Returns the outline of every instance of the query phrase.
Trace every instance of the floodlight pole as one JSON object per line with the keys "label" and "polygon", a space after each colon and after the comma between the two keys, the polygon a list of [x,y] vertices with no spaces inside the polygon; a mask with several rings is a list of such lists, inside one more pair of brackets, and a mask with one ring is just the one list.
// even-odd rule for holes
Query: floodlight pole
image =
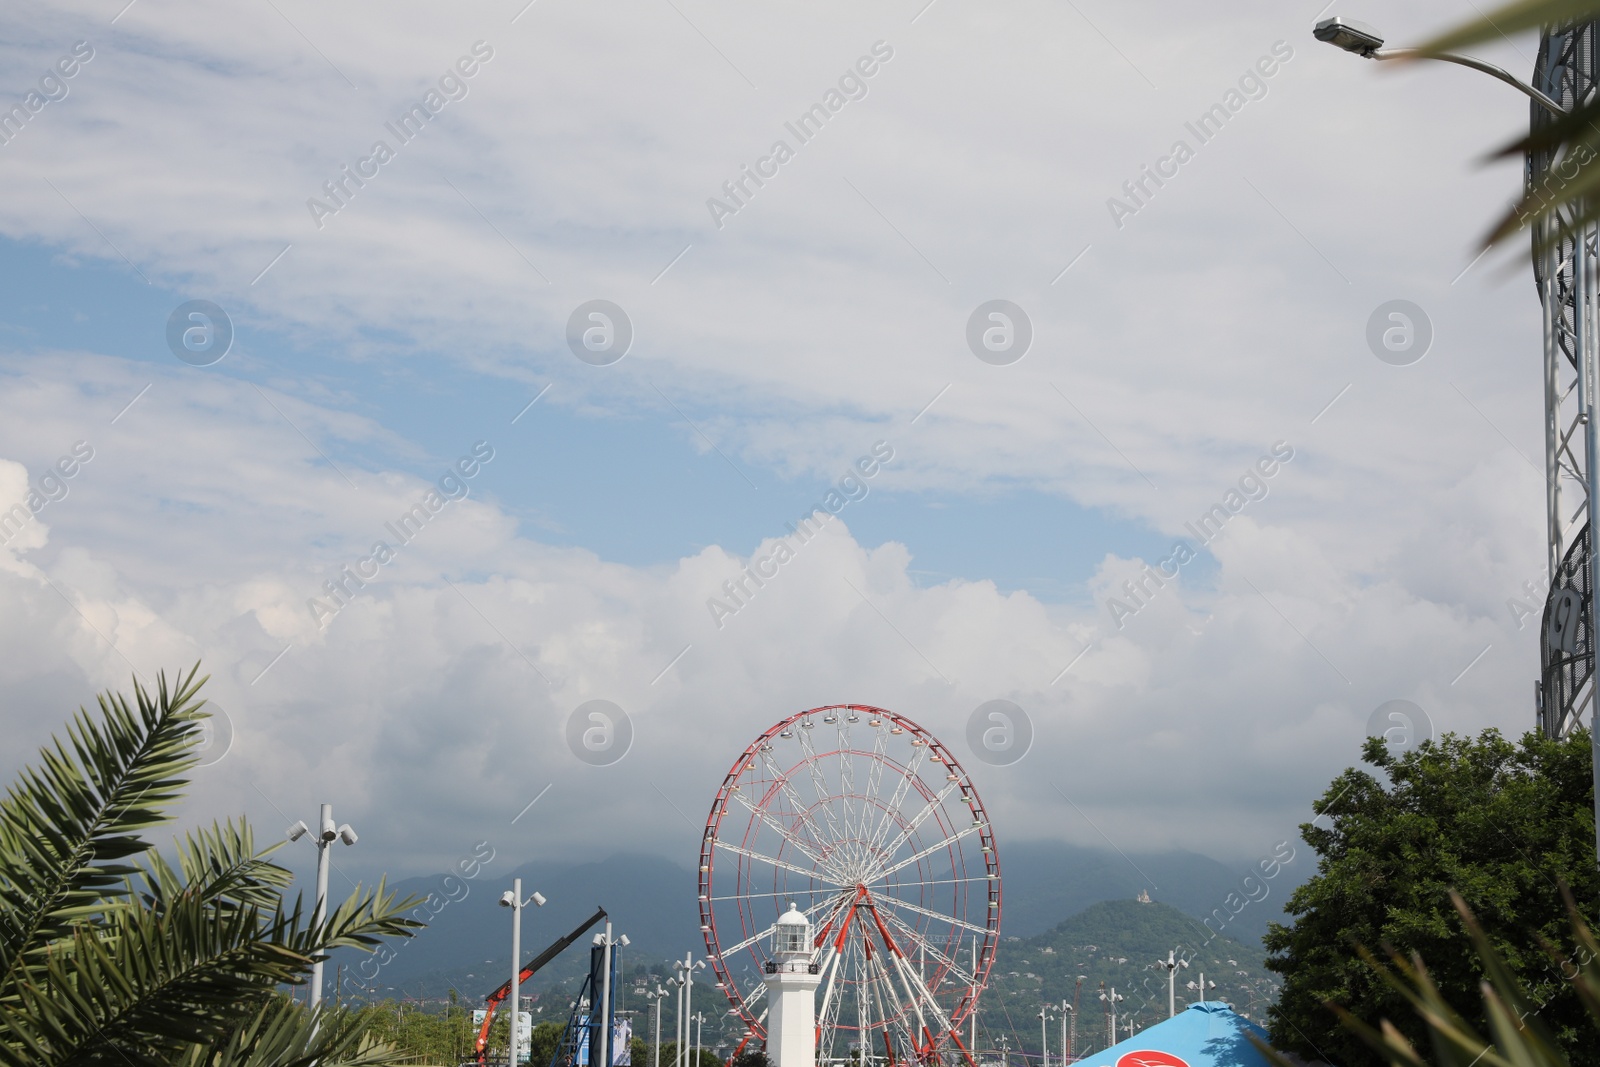
{"label": "floodlight pole", "polygon": [[[331,804],[320,804],[317,839],[317,871],[316,902],[312,921],[313,927],[319,927],[325,920],[328,885],[329,851],[332,840],[325,840],[321,828],[332,824]],[[320,1005],[323,993],[324,961],[319,958],[313,965],[309,1006],[314,1010]]]}
{"label": "floodlight pole", "polygon": [[[356,844],[358,838],[353,828],[347,824],[334,827],[331,804],[320,805],[317,827],[313,840],[318,850],[316,898],[312,918],[313,929],[319,928],[325,919],[329,864],[328,849],[335,839],[343,840],[347,846]],[[324,960],[319,957],[313,962],[307,1003],[312,1010],[318,1009],[323,998]],[[286,836],[291,843],[312,832],[302,820],[286,829]]]}
{"label": "floodlight pole", "polygon": [[513,885],[514,901],[511,905],[513,916],[511,967],[508,1025],[508,1067],[517,1067],[519,1050],[518,1015],[520,996],[521,951],[520,944],[520,933],[522,902],[522,883],[520,878],[515,878]]}

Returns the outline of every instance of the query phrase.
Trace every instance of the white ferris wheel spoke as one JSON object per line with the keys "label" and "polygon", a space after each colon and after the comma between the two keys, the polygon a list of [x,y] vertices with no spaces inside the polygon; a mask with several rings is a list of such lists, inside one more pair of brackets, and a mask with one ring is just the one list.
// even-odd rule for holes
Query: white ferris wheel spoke
{"label": "white ferris wheel spoke", "polygon": [[778,769],[767,747],[763,747],[758,754],[771,779],[777,784],[787,800],[794,806],[796,818],[807,825],[813,840],[821,847],[827,848],[828,844],[808,812],[805,805],[794,788],[790,778]]}
{"label": "white ferris wheel spoke", "polygon": [[838,888],[843,888],[845,883],[836,880],[815,869],[809,870],[718,839],[714,841],[715,847],[798,874],[806,878],[821,881]]}
{"label": "white ferris wheel spoke", "polygon": [[956,842],[967,836],[978,831],[981,826],[969,826],[951,835],[874,875],[873,881],[877,882],[936,852],[947,849]]}
{"label": "white ferris wheel spoke", "polygon": [[893,843],[883,846],[878,853],[886,857],[891,856],[905,843],[922,823],[932,814],[941,808],[946,797],[954,790],[960,786],[960,782],[948,782],[902,830]]}
{"label": "white ferris wheel spoke", "polygon": [[956,917],[927,909],[888,895],[874,895],[873,901],[881,906],[886,906],[891,909],[902,908],[929,918],[977,933],[987,935],[989,931],[987,927],[972,924]]}
{"label": "white ferris wheel spoke", "polygon": [[[887,729],[880,727],[875,729],[874,742],[865,796],[870,797],[877,796],[881,786],[883,771],[887,761],[887,748],[891,735]],[[860,824],[853,829],[852,837],[859,839],[865,838],[868,820],[873,816],[871,805],[863,803],[860,810]]]}
{"label": "white ferris wheel spoke", "polygon": [[752,803],[744,794],[744,789],[732,790],[732,795],[748,810],[793,847],[815,863],[817,867],[827,870],[838,878],[838,873],[830,862],[783,826],[780,820],[764,809]]}
{"label": "white ferris wheel spoke", "polygon": [[802,727],[799,731],[799,738],[802,751],[813,787],[835,843],[841,842],[845,839],[830,801],[831,797],[821,770],[812,739],[813,730]]}
{"label": "white ferris wheel spoke", "polygon": [[898,813],[913,783],[917,781],[921,766],[925,761],[928,749],[927,745],[919,745],[905,769],[872,834],[867,840],[867,849],[869,853],[879,847],[892,828],[894,815]]}

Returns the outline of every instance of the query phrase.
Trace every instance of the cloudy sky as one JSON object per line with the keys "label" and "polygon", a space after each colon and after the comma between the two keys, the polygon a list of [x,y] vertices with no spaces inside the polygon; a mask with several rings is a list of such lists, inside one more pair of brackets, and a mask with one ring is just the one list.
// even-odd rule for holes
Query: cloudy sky
{"label": "cloudy sky", "polygon": [[[1023,708],[1036,736],[1020,762],[967,761],[1005,840],[1056,839],[1135,852],[1183,846],[1242,865],[1291,834],[1387,700],[1414,701],[1439,731],[1529,727],[1538,644],[1507,603],[1544,572],[1538,305],[1520,247],[1476,259],[1476,241],[1520,185],[1520,165],[1482,160],[1528,121],[1523,98],[1457,67],[1382,69],[1314,41],[1315,3],[727,3],[711,0],[504,0],[467,4],[72,0],[11,11],[1,50],[0,109],[18,106],[0,151],[0,498],[42,503],[0,549],[8,770],[97,691],[202,662],[227,725],[185,819],[247,811],[269,834],[328,800],[363,840],[336,859],[350,878],[436,872],[486,839],[513,861],[641,848],[691,864],[707,804],[736,753],[769,723],[813,705],[859,701],[898,710],[963,748],[974,708],[1002,698]],[[611,700],[630,717],[632,747],[607,766],[582,761],[568,742],[568,717],[588,700]],[[1336,7],[1407,43],[1471,15],[1472,6],[1434,2]],[[1395,299],[1421,308],[1427,351],[1381,361],[1368,342],[1368,320]],[[833,490],[837,516],[808,544],[783,537]],[[1138,601],[1123,586],[1166,559],[1179,576]],[[1481,50],[1521,74],[1532,68],[1528,36]],[[735,601],[723,591],[753,561],[773,575]],[[1217,504],[1229,518],[1206,544],[1188,527]]]}

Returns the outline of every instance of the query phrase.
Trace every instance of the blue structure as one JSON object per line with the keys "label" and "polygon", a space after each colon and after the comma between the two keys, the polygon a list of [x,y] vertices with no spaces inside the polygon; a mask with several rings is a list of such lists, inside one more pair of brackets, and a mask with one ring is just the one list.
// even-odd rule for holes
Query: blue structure
{"label": "blue structure", "polygon": [[[574,1001],[572,1011],[548,1067],[588,1067],[591,1059],[590,1049],[599,1047],[602,1024],[609,1024],[615,1034],[615,998],[611,1004],[610,1020],[601,1020],[597,1005],[602,980],[604,948],[596,945],[591,950],[590,970]],[[618,958],[614,953],[611,962],[611,989],[618,989]],[[612,1062],[627,1062],[627,1049],[613,1049]]]}
{"label": "blue structure", "polygon": [[1262,1028],[1234,1012],[1228,1004],[1218,1001],[1207,1001],[1191,1005],[1172,1018],[1160,1022],[1105,1050],[1082,1057],[1075,1062],[1083,1067],[1272,1067],[1271,1063],[1249,1039],[1252,1034],[1264,1043],[1268,1037]]}

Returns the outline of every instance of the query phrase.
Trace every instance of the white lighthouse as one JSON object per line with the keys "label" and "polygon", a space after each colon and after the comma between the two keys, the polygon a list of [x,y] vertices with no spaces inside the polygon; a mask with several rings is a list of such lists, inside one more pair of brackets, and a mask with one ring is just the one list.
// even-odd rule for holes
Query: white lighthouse
{"label": "white lighthouse", "polygon": [[769,1006],[767,1020],[767,1055],[772,1067],[815,1067],[816,1051],[815,994],[820,978],[813,960],[811,925],[791,901],[788,911],[778,919],[773,929],[770,958],[766,965],[765,981]]}

